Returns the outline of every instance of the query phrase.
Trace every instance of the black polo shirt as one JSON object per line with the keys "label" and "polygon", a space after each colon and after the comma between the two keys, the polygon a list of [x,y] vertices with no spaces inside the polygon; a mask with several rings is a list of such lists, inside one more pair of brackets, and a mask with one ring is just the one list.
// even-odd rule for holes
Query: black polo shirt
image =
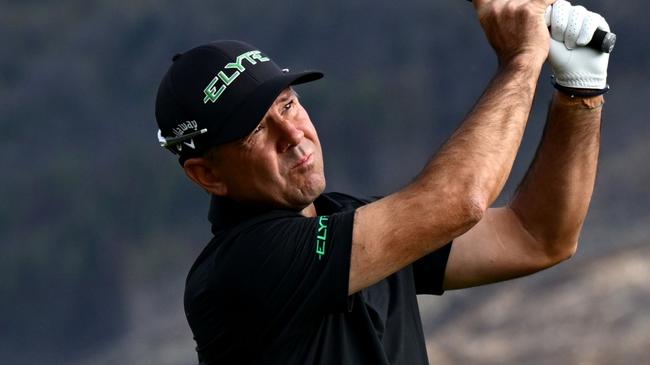
{"label": "black polo shirt", "polygon": [[318,217],[310,218],[289,210],[253,211],[221,198],[213,197],[210,213],[214,237],[196,260],[188,275],[185,294],[185,312],[196,342],[200,362],[207,364],[321,364],[326,365],[392,364],[416,365],[428,363],[416,294],[442,294],[442,281],[451,243],[378,283],[351,296],[347,296],[354,210],[369,202],[336,192],[320,196],[315,202]]}

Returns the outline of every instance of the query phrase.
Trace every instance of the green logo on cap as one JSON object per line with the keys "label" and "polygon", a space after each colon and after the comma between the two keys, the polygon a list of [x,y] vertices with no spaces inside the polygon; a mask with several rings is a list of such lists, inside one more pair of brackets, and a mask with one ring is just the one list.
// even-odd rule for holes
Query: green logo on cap
{"label": "green logo on cap", "polygon": [[[255,65],[259,62],[265,62],[270,61],[270,59],[261,55],[261,51],[257,50],[249,51],[237,56],[236,61],[226,65],[223,70],[219,72],[207,86],[204,90],[205,97],[203,101],[205,105],[209,102],[215,103],[231,83],[236,80],[241,73],[245,72],[246,69],[243,64],[244,60],[248,61],[251,65]],[[230,75],[228,75],[224,72],[231,69],[236,70]],[[217,88],[219,81],[223,83],[221,86]]]}

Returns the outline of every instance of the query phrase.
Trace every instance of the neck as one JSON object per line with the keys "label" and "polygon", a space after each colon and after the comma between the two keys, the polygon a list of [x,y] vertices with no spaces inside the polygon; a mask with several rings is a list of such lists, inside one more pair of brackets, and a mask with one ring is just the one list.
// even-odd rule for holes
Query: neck
{"label": "neck", "polygon": [[316,209],[314,203],[311,203],[311,204],[304,208],[301,212],[302,215],[306,217],[316,217],[317,215]]}

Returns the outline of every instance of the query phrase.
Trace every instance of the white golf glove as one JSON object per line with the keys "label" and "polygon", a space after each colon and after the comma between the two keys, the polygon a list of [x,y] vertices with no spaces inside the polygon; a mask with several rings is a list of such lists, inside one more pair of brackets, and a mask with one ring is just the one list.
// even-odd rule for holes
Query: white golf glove
{"label": "white golf glove", "polygon": [[590,42],[597,28],[610,32],[609,26],[603,17],[597,13],[591,12],[581,6],[573,6],[566,0],[557,0],[553,5],[548,7],[545,16],[551,31],[551,41],[549,59],[554,74],[555,82],[563,87],[578,89],[593,89],[606,90],[608,87],[606,82],[609,53],[600,52],[584,46]]}

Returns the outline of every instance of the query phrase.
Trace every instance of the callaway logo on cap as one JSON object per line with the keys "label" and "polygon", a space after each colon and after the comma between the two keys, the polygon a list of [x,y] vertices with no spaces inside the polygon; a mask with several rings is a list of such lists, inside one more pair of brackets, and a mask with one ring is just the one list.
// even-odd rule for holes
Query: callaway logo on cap
{"label": "callaway logo on cap", "polygon": [[181,166],[188,158],[200,156],[210,148],[240,139],[252,132],[280,92],[289,86],[317,80],[324,75],[319,71],[308,71],[293,73],[281,69],[261,51],[250,45],[239,41],[217,41],[191,49],[185,53],[174,56],[173,63],[161,81],[156,100],[156,117],[159,128],[158,139],[161,145],[179,156]]}

